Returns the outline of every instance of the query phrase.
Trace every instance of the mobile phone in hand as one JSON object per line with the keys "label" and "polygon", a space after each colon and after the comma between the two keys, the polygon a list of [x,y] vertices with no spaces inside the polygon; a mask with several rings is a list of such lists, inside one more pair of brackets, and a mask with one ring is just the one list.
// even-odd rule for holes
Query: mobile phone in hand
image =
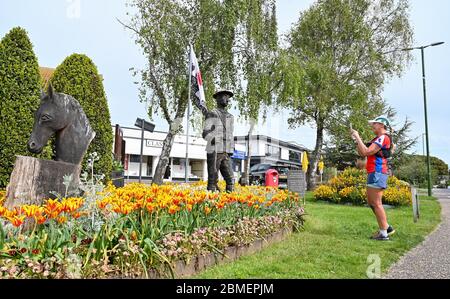
{"label": "mobile phone in hand", "polygon": [[[353,128],[351,123],[348,125],[350,126],[350,130],[351,134],[353,133]],[[356,138],[354,137],[353,136],[352,134],[352,139],[355,141],[356,141]]]}

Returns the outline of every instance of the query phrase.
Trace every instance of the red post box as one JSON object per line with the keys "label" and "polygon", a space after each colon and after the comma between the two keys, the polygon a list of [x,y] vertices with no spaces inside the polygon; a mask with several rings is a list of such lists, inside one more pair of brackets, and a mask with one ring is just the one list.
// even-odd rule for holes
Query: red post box
{"label": "red post box", "polygon": [[279,185],[279,174],[277,170],[273,169],[270,169],[266,171],[265,176],[265,185],[271,187],[278,187]]}

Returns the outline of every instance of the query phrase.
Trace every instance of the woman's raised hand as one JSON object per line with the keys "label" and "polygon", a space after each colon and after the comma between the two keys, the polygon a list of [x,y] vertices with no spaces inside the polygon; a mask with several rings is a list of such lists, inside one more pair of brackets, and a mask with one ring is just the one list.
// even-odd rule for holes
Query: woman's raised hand
{"label": "woman's raised hand", "polygon": [[356,140],[360,138],[358,131],[357,131],[353,129],[350,130],[350,131],[352,139],[356,141]]}

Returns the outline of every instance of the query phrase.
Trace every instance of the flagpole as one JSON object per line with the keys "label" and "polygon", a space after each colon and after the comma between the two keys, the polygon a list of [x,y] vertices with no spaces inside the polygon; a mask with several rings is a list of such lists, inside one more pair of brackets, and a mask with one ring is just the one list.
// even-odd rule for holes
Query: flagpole
{"label": "flagpole", "polygon": [[191,111],[190,106],[191,98],[191,94],[192,72],[192,47],[190,44],[189,49],[189,56],[188,77],[188,97],[187,110],[186,131],[186,146],[185,167],[185,183],[189,183],[189,176],[188,172],[189,160],[188,156],[189,142],[189,133],[190,115]]}

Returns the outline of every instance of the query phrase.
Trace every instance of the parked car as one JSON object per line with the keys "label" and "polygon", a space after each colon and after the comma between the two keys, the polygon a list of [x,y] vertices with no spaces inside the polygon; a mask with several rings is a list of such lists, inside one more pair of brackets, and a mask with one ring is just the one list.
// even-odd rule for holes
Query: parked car
{"label": "parked car", "polygon": [[449,177],[447,176],[439,176],[438,179],[438,185],[434,187],[436,188],[447,189],[449,184]]}
{"label": "parked car", "polygon": [[265,176],[268,169],[274,169],[278,171],[279,175],[279,188],[287,188],[287,177],[289,170],[294,168],[299,169],[299,167],[288,165],[271,164],[263,163],[254,165],[250,168],[249,177],[250,185],[261,185],[261,186],[265,185]]}

